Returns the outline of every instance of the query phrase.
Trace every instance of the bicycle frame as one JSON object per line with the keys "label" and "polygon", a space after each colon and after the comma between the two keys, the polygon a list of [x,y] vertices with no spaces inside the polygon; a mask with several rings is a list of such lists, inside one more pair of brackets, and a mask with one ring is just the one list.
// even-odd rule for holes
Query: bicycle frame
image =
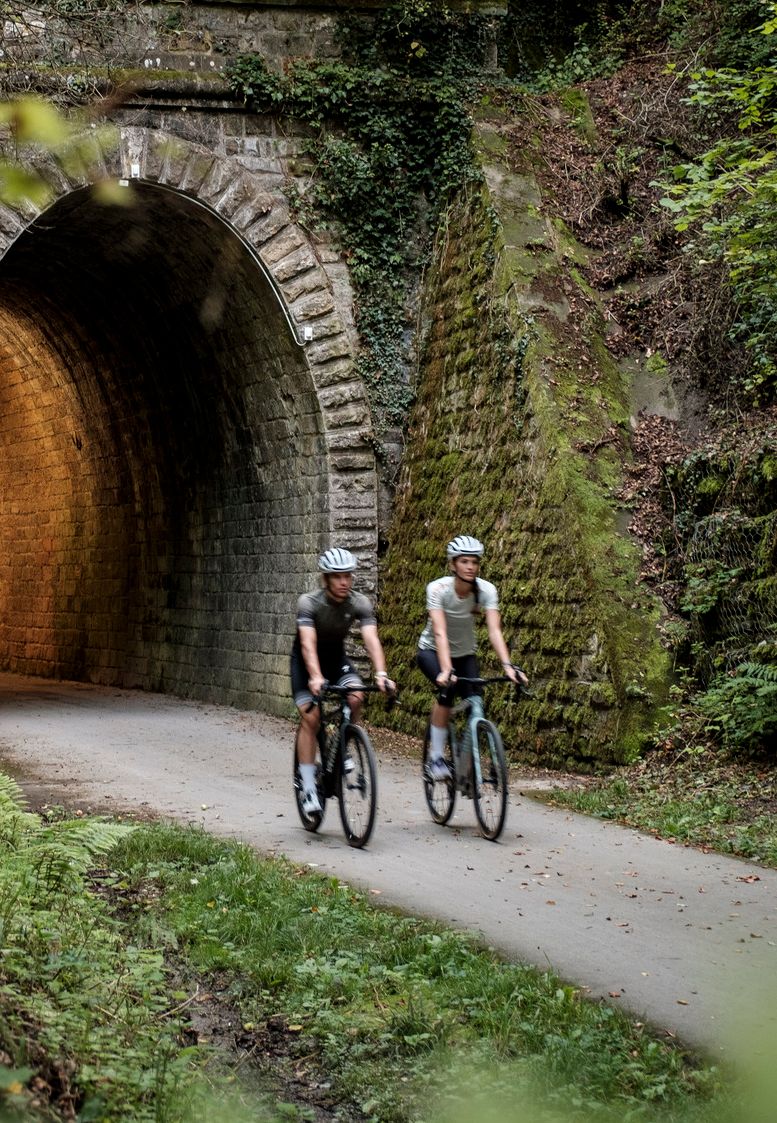
{"label": "bicycle frame", "polygon": [[[427,726],[422,755],[422,774],[426,801],[433,820],[443,826],[448,823],[454,810],[456,793],[474,801],[476,819],[483,837],[490,841],[497,841],[504,827],[508,804],[508,770],[501,736],[495,724],[487,718],[482,694],[474,693],[446,707],[448,712],[449,756],[442,774],[428,764],[431,756],[432,725]],[[461,676],[455,680],[476,687],[514,681],[506,676],[490,678],[472,678]],[[519,685],[519,692],[529,694],[526,689]]]}
{"label": "bicycle frame", "polygon": [[[479,754],[472,754],[472,747],[476,734],[477,723],[485,717],[483,698],[478,695],[473,695],[458,702],[451,710],[451,720],[449,724],[449,736],[454,764],[456,785],[461,794],[470,797],[472,784],[470,769],[474,770],[474,782],[479,786],[482,782]],[[463,735],[458,737],[454,718],[459,715],[464,715]]]}
{"label": "bicycle frame", "polygon": [[[325,683],[319,696],[310,702],[308,713],[317,706],[320,718],[316,736],[320,761],[316,783],[320,809],[313,811],[305,808],[299,774],[298,748],[295,742],[294,775],[294,789],[297,806],[305,830],[316,832],[323,821],[327,800],[336,797],[347,842],[352,847],[362,847],[368,842],[374,825],[377,803],[377,762],[367,732],[353,720],[353,708],[348,695],[378,692],[379,686],[341,687]],[[392,694],[388,700],[396,700]]]}
{"label": "bicycle frame", "polygon": [[[379,687],[368,683],[357,687],[339,687],[325,683],[320,696],[307,708],[312,709],[318,706],[320,715],[320,722],[317,736],[322,762],[326,774],[331,773],[342,741],[342,731],[353,722],[352,707],[347,697],[351,694],[364,694],[381,692]],[[325,711],[324,700],[326,695],[331,699],[336,699],[329,714]],[[388,695],[389,706],[396,703],[396,695]]]}

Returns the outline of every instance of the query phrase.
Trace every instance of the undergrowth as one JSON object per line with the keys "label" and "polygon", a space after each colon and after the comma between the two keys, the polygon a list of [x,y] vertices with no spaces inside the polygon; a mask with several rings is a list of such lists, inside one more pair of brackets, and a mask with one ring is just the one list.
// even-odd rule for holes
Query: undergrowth
{"label": "undergrowth", "polygon": [[468,1118],[477,1101],[479,1118],[553,1120],[559,1123],[629,1120],[662,1121],[731,1120],[721,1075],[610,1006],[591,1002],[551,973],[505,962],[467,935],[372,906],[368,896],[336,878],[325,878],[193,830],[157,825],[131,828],[90,819],[49,823],[22,810],[18,790],[5,778],[0,787],[0,914],[3,926],[0,965],[0,1116],[5,1119],[154,1120],[158,1123],[312,1117],[302,1102],[274,1106],[247,1092],[242,1059],[229,1073],[204,1044],[187,1045],[186,1018],[200,988],[215,990],[234,1007],[246,1058],[258,1054],[269,1023],[281,1024],[296,1071],[315,1066],[318,1086],[332,1088],[333,1118],[417,1122]]}
{"label": "undergrowth", "polygon": [[709,747],[692,752],[667,749],[652,752],[639,764],[578,791],[555,790],[542,796],[546,801],[589,815],[620,822],[632,827],[676,842],[734,855],[777,868],[777,785],[772,766],[765,760],[738,761]]}

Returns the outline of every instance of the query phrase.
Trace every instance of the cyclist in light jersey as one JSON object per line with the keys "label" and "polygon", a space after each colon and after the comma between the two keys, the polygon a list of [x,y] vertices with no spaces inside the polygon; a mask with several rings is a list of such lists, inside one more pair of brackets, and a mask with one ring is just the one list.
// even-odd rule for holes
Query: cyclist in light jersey
{"label": "cyclist in light jersey", "polygon": [[456,675],[468,678],[479,677],[474,623],[480,612],[485,615],[490,643],[501,662],[506,676],[515,683],[529,684],[527,677],[513,666],[502,633],[497,591],[494,585],[478,577],[484,547],[480,541],[468,535],[459,535],[447,544],[447,553],[452,573],[427,584],[428,620],[419,641],[416,662],[427,678],[440,688],[431,715],[431,745],[428,768],[434,780],[450,779],[450,772],[443,758],[447,739],[451,708],[456,694],[467,697],[483,691],[469,683],[457,683]]}

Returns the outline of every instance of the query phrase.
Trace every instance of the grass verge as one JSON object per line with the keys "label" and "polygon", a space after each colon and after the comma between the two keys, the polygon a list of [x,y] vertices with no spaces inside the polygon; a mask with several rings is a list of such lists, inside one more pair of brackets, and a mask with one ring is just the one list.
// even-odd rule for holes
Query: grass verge
{"label": "grass verge", "polygon": [[669,840],[742,857],[777,869],[777,774],[773,768],[753,762],[739,761],[706,751],[694,754],[656,751],[637,764],[614,776],[587,783],[584,788],[550,790],[526,793],[547,802],[600,818],[611,819]]}
{"label": "grass verge", "polygon": [[[383,909],[344,882],[298,869],[282,860],[262,859],[243,845],[216,840],[200,831],[161,825],[128,827],[91,819],[49,823],[22,810],[14,783],[0,779],[0,1119],[180,1121],[308,1119],[402,1121],[648,1121],[690,1123],[757,1118],[726,1085],[726,1077],[607,1005],[591,1002],[549,973],[505,962],[465,935]],[[241,1042],[240,1059],[217,1051],[192,1029],[195,997],[207,988],[234,1014],[233,1039]],[[285,1103],[268,1097],[257,1074],[267,1066],[292,1071],[307,1088]]]}

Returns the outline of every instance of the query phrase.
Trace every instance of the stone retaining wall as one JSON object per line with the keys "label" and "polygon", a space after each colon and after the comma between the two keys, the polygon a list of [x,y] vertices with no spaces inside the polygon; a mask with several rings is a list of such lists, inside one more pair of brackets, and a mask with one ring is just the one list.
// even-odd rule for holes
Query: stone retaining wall
{"label": "stone retaining wall", "polygon": [[[209,148],[157,128],[125,123],[110,144],[95,145],[91,161],[79,173],[50,161],[41,166],[56,199],[44,213],[0,207],[0,438],[4,451],[0,497],[0,666],[8,670],[156,689],[285,712],[288,705],[287,667],[297,595],[315,580],[315,556],[331,541],[346,544],[364,559],[360,587],[374,593],[377,489],[368,401],[354,374],[351,292],[335,251],[320,248],[293,222],[283,190],[284,164],[278,149],[227,155],[226,140]],[[120,180],[131,206],[102,205],[90,185]]]}

